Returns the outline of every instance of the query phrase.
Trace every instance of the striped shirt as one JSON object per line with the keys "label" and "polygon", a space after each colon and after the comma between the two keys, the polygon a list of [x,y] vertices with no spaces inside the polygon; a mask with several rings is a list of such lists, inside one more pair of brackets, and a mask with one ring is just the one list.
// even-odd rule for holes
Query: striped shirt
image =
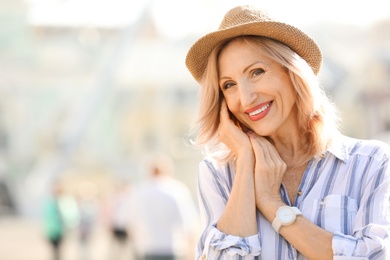
{"label": "striped shirt", "polygon": [[[336,142],[325,152],[321,158],[315,158],[310,161],[305,171],[301,181],[298,194],[295,200],[295,205],[291,205],[285,187],[281,185],[281,197],[287,205],[298,207],[306,218],[324,229],[333,233],[332,245],[334,258],[339,260],[356,259],[390,259],[390,148],[384,143],[372,140],[359,140],[340,135]],[[262,259],[267,260],[306,259],[281,236],[274,231],[270,223],[257,211],[257,218],[258,234],[250,237],[240,237],[224,234],[216,228],[216,224],[223,212],[229,198],[235,175],[234,167],[231,163],[219,164],[210,157],[205,157],[199,166],[198,187],[198,198],[202,222],[202,234],[197,245],[197,259]]]}

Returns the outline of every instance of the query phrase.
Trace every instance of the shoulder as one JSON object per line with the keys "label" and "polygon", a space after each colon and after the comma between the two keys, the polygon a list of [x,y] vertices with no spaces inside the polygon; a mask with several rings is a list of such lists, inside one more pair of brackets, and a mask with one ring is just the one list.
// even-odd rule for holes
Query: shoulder
{"label": "shoulder", "polygon": [[343,136],[343,142],[346,148],[349,155],[354,155],[365,156],[370,157],[374,159],[381,160],[386,159],[387,161],[390,157],[390,146],[386,143],[382,141],[376,140],[359,139]]}
{"label": "shoulder", "polygon": [[225,162],[221,162],[210,156],[207,156],[203,158],[203,159],[199,164],[199,179],[201,180],[216,181],[220,183],[230,183],[234,177],[235,170],[234,169],[234,165],[231,161]]}
{"label": "shoulder", "polygon": [[203,160],[199,163],[199,167],[202,173],[203,172],[209,172],[213,173],[224,174],[229,171],[231,171],[232,165],[232,163],[230,162],[221,162],[211,156],[207,156],[203,158]]}
{"label": "shoulder", "polygon": [[198,186],[198,193],[201,197],[208,196],[212,194],[221,198],[225,200],[228,198],[234,182],[235,176],[235,171],[233,167],[231,162],[220,162],[211,157],[206,157],[199,163]]}

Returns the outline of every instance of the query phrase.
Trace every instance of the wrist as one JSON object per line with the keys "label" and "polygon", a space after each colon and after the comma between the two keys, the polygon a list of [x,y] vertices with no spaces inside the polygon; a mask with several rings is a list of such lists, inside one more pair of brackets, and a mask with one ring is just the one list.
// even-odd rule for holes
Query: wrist
{"label": "wrist", "polygon": [[267,220],[272,223],[273,220],[275,219],[277,210],[281,207],[286,206],[286,204],[279,198],[273,198],[271,199],[263,199],[260,204],[256,199],[256,206],[258,209]]}
{"label": "wrist", "polygon": [[245,151],[245,150],[243,151],[237,155],[236,160],[236,165],[239,166],[244,167],[253,174],[254,172],[254,167],[255,161],[254,154],[250,151]]}

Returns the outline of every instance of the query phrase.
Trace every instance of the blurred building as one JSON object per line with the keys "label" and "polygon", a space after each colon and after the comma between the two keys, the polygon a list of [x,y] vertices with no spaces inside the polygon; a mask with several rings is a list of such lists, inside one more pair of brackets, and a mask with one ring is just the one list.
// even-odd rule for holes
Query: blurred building
{"label": "blurred building", "polygon": [[[156,151],[166,152],[175,159],[177,176],[195,192],[198,165],[201,155],[186,145],[187,134],[196,112],[198,87],[185,68],[184,61],[186,52],[198,35],[190,35],[180,38],[169,38],[159,30],[151,10],[155,1],[121,10],[112,2],[105,6],[100,6],[103,2],[64,0],[51,1],[46,10],[40,8],[39,1],[1,0],[0,6],[0,177],[9,187],[21,214],[32,215],[36,213],[31,201],[42,198],[53,179],[62,178],[72,192],[74,184],[85,179],[94,180],[101,193],[109,191],[116,178],[126,178],[131,181],[142,177],[142,162],[146,154]],[[360,138],[378,138],[390,131],[389,93],[390,61],[390,21],[385,21],[372,28],[364,29],[330,24],[307,26],[307,30],[318,42],[324,53],[324,68],[320,75],[323,84],[340,109],[343,119],[342,132]],[[106,9],[106,13],[118,13],[118,19],[104,24],[96,11]],[[76,5],[90,5],[81,14]],[[51,14],[51,20],[44,20],[44,12]],[[119,14],[128,19],[120,20]]]}
{"label": "blurred building", "polygon": [[[23,212],[27,214],[34,214],[31,199],[39,199],[45,192],[53,179],[60,177],[70,184],[72,179],[79,181],[83,177],[93,179],[101,186],[109,186],[117,178],[138,179],[142,173],[142,160],[148,153],[159,151],[169,153],[176,161],[178,176],[194,190],[197,171],[198,154],[186,145],[187,134],[196,109],[197,88],[183,65],[185,52],[188,45],[182,42],[173,42],[159,34],[154,25],[153,19],[146,5],[138,19],[122,25],[50,23],[32,23],[28,4],[22,1],[7,0],[0,3],[1,16],[8,26],[2,25],[0,33],[0,88],[1,94],[0,125],[0,151],[4,156],[4,176],[8,178]],[[67,1],[54,1],[60,6]],[[103,192],[110,187],[100,187]]]}

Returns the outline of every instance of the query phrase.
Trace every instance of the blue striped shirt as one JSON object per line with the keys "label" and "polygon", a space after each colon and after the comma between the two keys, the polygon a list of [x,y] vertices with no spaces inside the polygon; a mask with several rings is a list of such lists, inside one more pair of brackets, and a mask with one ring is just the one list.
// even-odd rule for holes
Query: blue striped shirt
{"label": "blue striped shirt", "polygon": [[[390,147],[382,142],[371,140],[359,140],[340,135],[330,148],[325,152],[321,158],[315,158],[310,161],[305,171],[299,189],[301,194],[296,196],[295,205],[302,211],[303,216],[324,229],[333,233],[332,244],[334,259],[390,259],[390,169],[389,165],[390,153]],[[263,259],[267,260],[306,259],[281,236],[274,231],[270,223],[257,211],[257,218],[258,234],[250,237],[238,237],[222,233],[216,228],[216,224],[223,212],[229,198],[235,175],[234,167],[231,163],[219,164],[210,157],[205,157],[199,166],[198,187],[198,197],[202,222],[202,234],[197,245],[197,259]],[[286,204],[292,206],[288,198],[286,189],[281,185],[281,197]]]}

